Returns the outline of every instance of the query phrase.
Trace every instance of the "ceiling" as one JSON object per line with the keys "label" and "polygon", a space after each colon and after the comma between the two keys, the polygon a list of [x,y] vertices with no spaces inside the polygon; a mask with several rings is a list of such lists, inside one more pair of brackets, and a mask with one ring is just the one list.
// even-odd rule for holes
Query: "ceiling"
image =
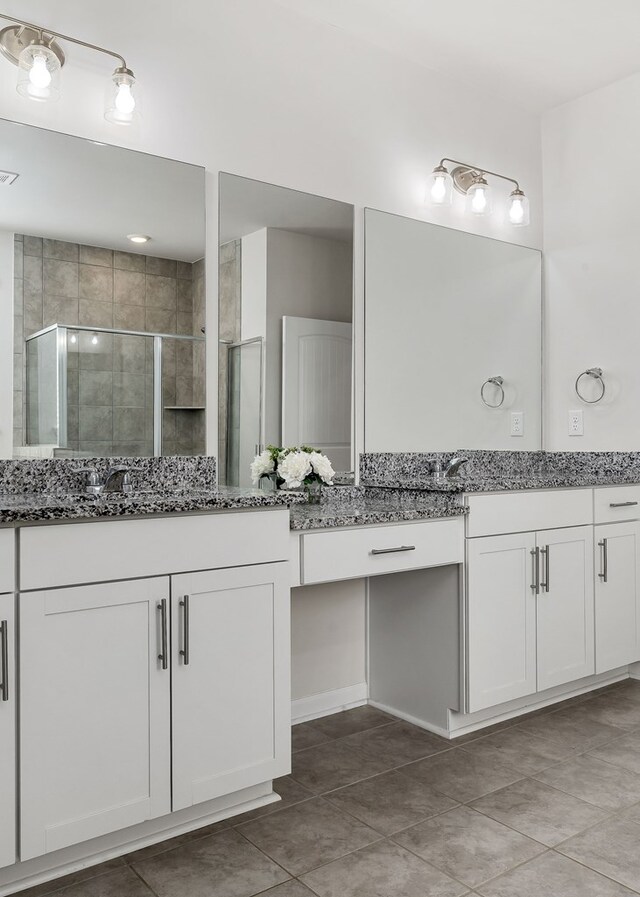
{"label": "ceiling", "polygon": [[[204,169],[199,167],[12,122],[0,120],[0,170],[19,173],[18,179],[10,186],[0,186],[0,229],[26,234],[192,262],[205,256],[205,204]],[[151,236],[151,242],[137,247],[126,238],[134,232]]]}
{"label": "ceiling", "polygon": [[500,96],[529,111],[540,113],[596,89],[640,71],[640,0],[481,0],[461,0],[448,4],[431,0],[327,0],[276,0],[283,6],[338,28],[462,83],[472,84],[490,96]]}
{"label": "ceiling", "polygon": [[349,242],[353,241],[353,205],[259,181],[223,173],[220,177],[220,244],[238,239],[266,227],[277,228],[323,238]]}

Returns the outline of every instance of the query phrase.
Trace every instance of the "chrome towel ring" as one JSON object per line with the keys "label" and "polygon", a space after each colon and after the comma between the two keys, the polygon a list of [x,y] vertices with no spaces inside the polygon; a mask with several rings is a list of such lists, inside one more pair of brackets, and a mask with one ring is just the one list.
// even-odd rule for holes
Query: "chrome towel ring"
{"label": "chrome towel ring", "polygon": [[[601,401],[605,394],[606,389],[603,377],[603,370],[597,366],[593,368],[590,368],[580,374],[575,381],[575,389],[576,393],[582,402],[589,404],[595,404]],[[600,394],[597,398],[591,400],[584,397],[580,391],[580,381],[584,376],[588,376],[595,380],[599,381],[601,389]]]}
{"label": "chrome towel ring", "polygon": [[[499,408],[504,403],[505,397],[505,391],[503,386],[504,382],[504,378],[500,376],[495,376],[487,379],[483,384],[480,391],[480,395],[483,402],[488,408]],[[500,398],[496,405],[488,402],[485,396],[485,389],[488,384],[491,384],[496,387],[499,391]]]}

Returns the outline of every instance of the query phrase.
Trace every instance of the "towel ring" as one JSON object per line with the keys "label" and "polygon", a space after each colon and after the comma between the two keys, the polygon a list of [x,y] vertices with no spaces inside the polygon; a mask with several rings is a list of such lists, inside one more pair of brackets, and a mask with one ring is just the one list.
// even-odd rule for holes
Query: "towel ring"
{"label": "towel ring", "polygon": [[[500,376],[495,376],[487,379],[483,384],[480,391],[480,395],[483,403],[490,408],[497,408],[501,407],[505,399],[505,391],[503,386],[504,382],[504,378]],[[496,405],[487,401],[484,394],[485,389],[488,384],[494,385],[500,391],[500,398]]]}
{"label": "towel ring", "polygon": [[[575,389],[576,393],[582,402],[589,404],[595,404],[601,401],[605,394],[606,389],[602,369],[598,367],[590,368],[580,374],[575,381]],[[584,376],[588,376],[600,382],[601,389],[601,393],[596,399],[590,400],[583,396],[580,391],[580,381]]]}

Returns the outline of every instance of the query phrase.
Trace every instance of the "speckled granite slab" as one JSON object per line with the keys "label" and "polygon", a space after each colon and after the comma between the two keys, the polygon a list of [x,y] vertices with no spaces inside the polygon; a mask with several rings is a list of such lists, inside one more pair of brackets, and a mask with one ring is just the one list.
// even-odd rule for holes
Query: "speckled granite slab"
{"label": "speckled granite slab", "polygon": [[[541,452],[482,451],[461,449],[454,452],[438,453],[370,453],[361,456],[361,484],[390,488],[419,489],[440,492],[483,492],[599,486],[640,483],[640,452]],[[437,482],[433,476],[437,461],[444,465],[454,456],[468,457],[468,463],[461,468],[459,477]]]}
{"label": "speckled granite slab", "polygon": [[291,530],[308,530],[390,523],[438,518],[446,518],[464,515],[467,511],[457,496],[448,494],[429,494],[424,491],[358,487],[336,487],[323,489],[321,503],[314,505],[304,504],[291,507]]}
{"label": "speckled granite slab", "polygon": [[65,494],[82,492],[85,480],[84,469],[93,468],[102,476],[110,467],[125,466],[131,471],[131,478],[135,489],[173,490],[178,489],[216,489],[216,458],[207,456],[168,456],[159,458],[126,457],[100,458],[0,460],[0,494],[29,493]]}

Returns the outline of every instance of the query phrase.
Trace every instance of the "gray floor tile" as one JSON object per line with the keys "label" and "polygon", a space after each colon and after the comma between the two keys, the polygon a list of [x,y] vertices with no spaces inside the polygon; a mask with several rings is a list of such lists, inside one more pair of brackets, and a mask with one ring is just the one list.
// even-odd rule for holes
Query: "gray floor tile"
{"label": "gray floor tile", "polygon": [[[58,897],[79,897],[85,893],[100,893],[96,889],[98,885],[90,885],[90,880],[100,877],[109,877],[116,871],[124,871],[125,862],[123,858],[117,858],[107,862],[81,870],[19,892],[22,897],[44,897],[44,895],[54,894]],[[113,880],[121,884],[132,879],[128,876],[124,879],[120,877]],[[109,883],[105,883],[105,893],[108,894]]]}
{"label": "gray floor tile", "polygon": [[302,880],[307,883],[319,897],[399,897],[459,897],[467,892],[467,888],[395,844],[385,841],[358,851],[305,875]]}
{"label": "gray floor tile", "polygon": [[629,770],[640,775],[640,732],[635,732],[609,742],[602,746],[591,751],[589,755],[596,758],[612,764]]}
{"label": "gray floor tile", "polygon": [[313,797],[313,793],[289,776],[285,776],[273,781],[273,790],[280,795],[281,800],[231,818],[229,824],[237,826],[249,821],[266,816],[290,806]]}
{"label": "gray floor tile", "polygon": [[427,785],[396,772],[392,771],[327,794],[325,798],[340,809],[356,817],[382,834],[388,835],[413,825],[424,819],[457,806],[456,802]]}
{"label": "gray floor tile", "polygon": [[308,724],[325,736],[334,739],[342,738],[369,729],[395,722],[395,718],[371,706],[366,705],[315,720]]}
{"label": "gray floor tile", "polygon": [[397,722],[390,725],[376,728],[345,738],[344,743],[368,756],[381,760],[389,769],[451,749],[452,745],[449,741],[406,722]]}
{"label": "gray floor tile", "polygon": [[627,730],[640,727],[640,701],[636,700],[631,693],[622,691],[617,693],[600,696],[582,705],[584,714],[589,716],[593,720]]}
{"label": "gray floor tile", "polygon": [[640,776],[628,770],[617,767],[587,755],[572,759],[537,774],[535,778],[572,795],[602,808],[613,810],[626,808],[640,800]]}
{"label": "gray floor tile", "polygon": [[209,836],[230,827],[231,820],[224,820],[224,821],[165,840],[126,854],[123,859],[127,864],[132,865],[137,862],[142,861],[174,849],[192,841]]}
{"label": "gray floor tile", "polygon": [[389,766],[380,760],[363,754],[351,748],[343,741],[334,741],[298,752],[292,756],[292,777],[302,785],[315,793],[321,793],[348,785],[387,770]]}
{"label": "gray floor tile", "polygon": [[486,897],[564,897],[633,897],[633,893],[626,888],[554,852],[550,851],[505,874],[478,889],[478,893]]}
{"label": "gray floor tile", "polygon": [[525,732],[532,734],[546,737],[566,747],[582,750],[590,749],[623,734],[624,730],[591,719],[584,709],[584,704],[579,704],[574,707],[535,718],[520,724],[518,728]]}
{"label": "gray floor tile", "polygon": [[531,775],[549,766],[566,759],[574,753],[573,749],[559,744],[545,737],[535,736],[518,728],[512,728],[466,744],[462,749],[476,756],[506,764],[511,768],[525,775]]}
{"label": "gray floor tile", "polygon": [[463,803],[479,798],[491,792],[507,786],[522,778],[521,774],[507,765],[490,758],[476,756],[461,749],[456,749],[403,767],[402,772],[444,793],[453,799]]}
{"label": "gray floor tile", "polygon": [[578,835],[556,848],[558,851],[636,891],[640,891],[640,826],[627,819],[616,817]]}
{"label": "gray floor tile", "polygon": [[231,829],[190,843],[147,860],[135,864],[133,868],[137,871],[159,897],[249,897],[287,880],[289,876],[286,872],[252,845],[235,830]]}
{"label": "gray floor tile", "polygon": [[271,816],[249,823],[237,829],[262,851],[294,875],[298,875],[334,860],[380,839],[380,835],[372,829],[340,811],[320,798],[293,806]]}
{"label": "gray floor tile", "polygon": [[608,812],[535,780],[525,779],[472,803],[473,808],[550,847],[563,841],[604,819]]}
{"label": "gray floor tile", "polygon": [[470,887],[474,887],[501,874],[544,851],[542,845],[467,807],[460,807],[424,822],[395,836],[395,840],[447,874]]}
{"label": "gray floor tile", "polygon": [[323,734],[310,723],[303,723],[292,726],[291,734],[292,736],[292,748],[293,752],[316,746],[332,740],[334,740]]}
{"label": "gray floor tile", "polygon": [[292,880],[274,888],[256,895],[256,897],[313,897],[313,892],[299,881]]}

